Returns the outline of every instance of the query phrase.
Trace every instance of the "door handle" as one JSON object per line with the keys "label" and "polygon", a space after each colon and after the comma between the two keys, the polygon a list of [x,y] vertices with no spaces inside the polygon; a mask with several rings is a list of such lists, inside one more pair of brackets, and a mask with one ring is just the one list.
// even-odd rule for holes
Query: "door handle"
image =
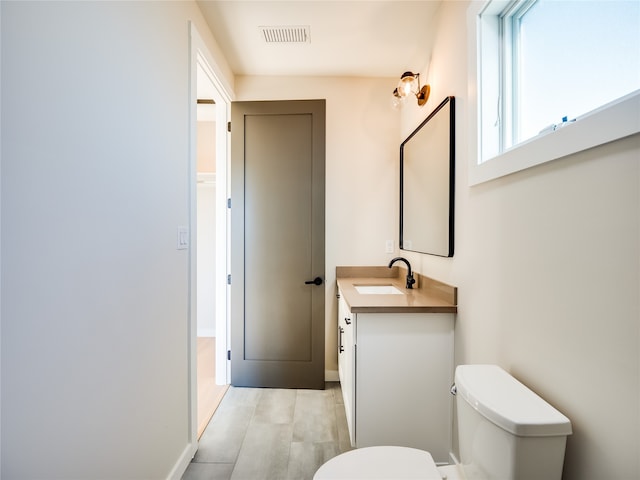
{"label": "door handle", "polygon": [[317,277],[313,280],[307,281],[304,283],[308,285],[313,284],[317,286],[322,285],[323,281],[321,277]]}

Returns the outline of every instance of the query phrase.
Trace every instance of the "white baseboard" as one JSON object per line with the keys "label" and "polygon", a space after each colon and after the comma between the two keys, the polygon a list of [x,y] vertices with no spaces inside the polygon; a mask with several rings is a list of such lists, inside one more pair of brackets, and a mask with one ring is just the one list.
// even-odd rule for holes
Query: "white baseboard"
{"label": "white baseboard", "polygon": [[167,477],[167,480],[180,480],[194,456],[197,450],[197,444],[190,443],[186,445],[186,446],[183,452]]}
{"label": "white baseboard", "polygon": [[325,381],[328,382],[334,382],[339,381],[339,375],[337,370],[325,370]]}

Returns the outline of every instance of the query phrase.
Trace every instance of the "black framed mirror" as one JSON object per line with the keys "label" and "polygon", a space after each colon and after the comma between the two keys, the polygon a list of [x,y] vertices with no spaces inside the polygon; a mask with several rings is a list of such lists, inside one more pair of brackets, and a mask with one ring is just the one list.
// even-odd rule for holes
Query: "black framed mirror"
{"label": "black framed mirror", "polygon": [[439,256],[452,257],[454,253],[454,197],[455,175],[455,98],[451,96],[445,98],[407,138],[400,147],[400,249]]}

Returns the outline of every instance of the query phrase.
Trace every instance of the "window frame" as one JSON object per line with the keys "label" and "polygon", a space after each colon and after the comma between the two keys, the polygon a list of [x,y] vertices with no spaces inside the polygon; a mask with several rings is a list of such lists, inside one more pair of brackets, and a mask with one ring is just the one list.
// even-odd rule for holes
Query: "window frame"
{"label": "window frame", "polygon": [[[469,134],[469,186],[482,183],[626,137],[640,132],[640,89],[578,117],[572,122],[560,129],[543,132],[518,144],[505,148],[505,137],[499,132],[503,122],[509,122],[508,129],[513,136],[517,127],[517,114],[512,124],[508,113],[516,93],[515,89],[508,89],[507,95],[501,95],[506,84],[512,83],[513,53],[508,51],[511,65],[505,65],[499,60],[504,49],[513,47],[513,43],[504,42],[505,24],[500,15],[511,2],[505,0],[473,1],[467,10],[468,50]],[[491,116],[491,110],[498,113]]]}

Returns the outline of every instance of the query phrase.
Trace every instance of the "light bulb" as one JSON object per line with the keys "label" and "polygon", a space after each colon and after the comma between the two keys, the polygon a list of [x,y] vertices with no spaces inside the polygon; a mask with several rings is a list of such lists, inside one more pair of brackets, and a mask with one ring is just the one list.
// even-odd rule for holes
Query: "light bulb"
{"label": "light bulb", "polygon": [[412,80],[409,80],[403,79],[400,84],[399,87],[399,94],[404,97],[409,95],[412,91]]}
{"label": "light bulb", "polygon": [[404,97],[408,95],[417,91],[417,74],[413,74],[412,72],[405,72],[401,77],[398,86],[398,94]]}

